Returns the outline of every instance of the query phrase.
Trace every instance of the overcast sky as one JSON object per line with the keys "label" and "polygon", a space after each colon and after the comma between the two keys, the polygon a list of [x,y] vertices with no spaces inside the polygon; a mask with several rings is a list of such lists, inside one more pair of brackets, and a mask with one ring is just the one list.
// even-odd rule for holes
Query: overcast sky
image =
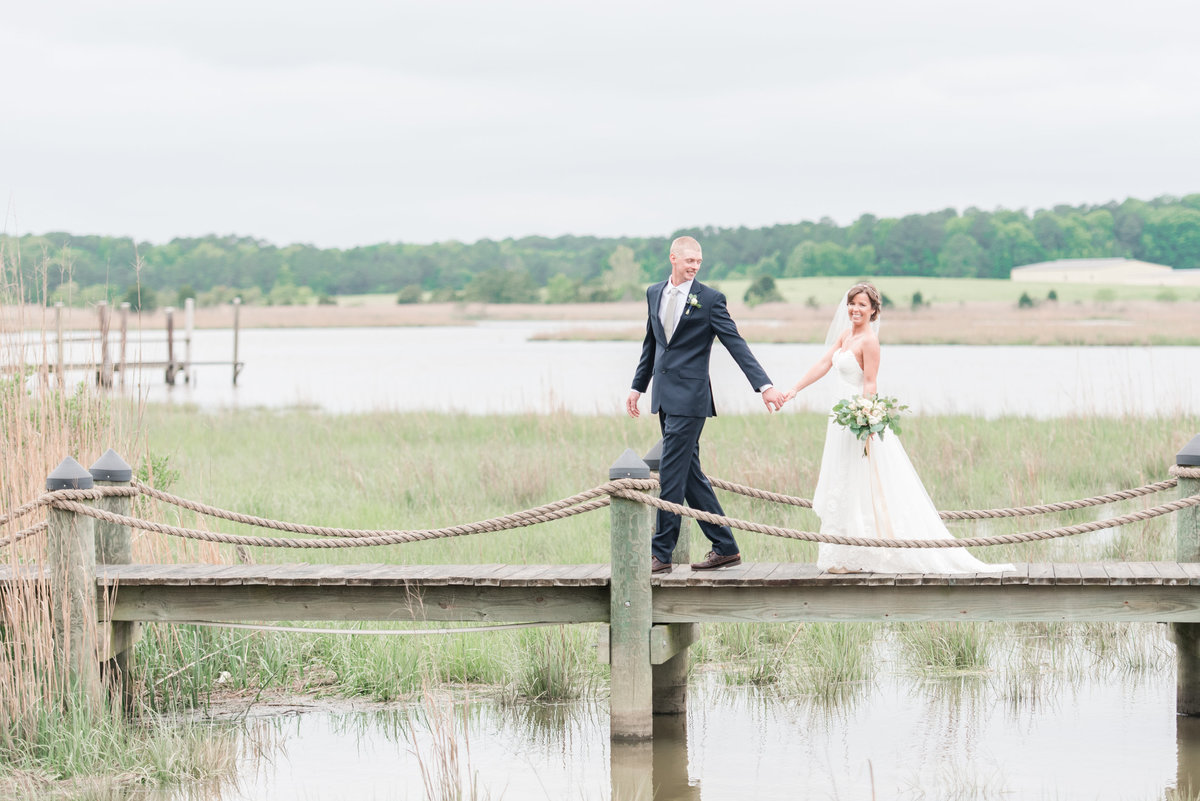
{"label": "overcast sky", "polygon": [[237,234],[324,247],[546,235],[663,235],[688,226],[759,226],[827,217],[846,225],[865,211],[886,217],[946,208],[1033,208],[1200,192],[1200,4],[1194,0],[1014,0],[1002,3],[930,0],[674,2],[646,0],[439,2],[257,2],[253,0],[58,2],[4,0],[0,17],[0,172],[5,234],[66,232],[128,236],[158,244],[177,236]]}

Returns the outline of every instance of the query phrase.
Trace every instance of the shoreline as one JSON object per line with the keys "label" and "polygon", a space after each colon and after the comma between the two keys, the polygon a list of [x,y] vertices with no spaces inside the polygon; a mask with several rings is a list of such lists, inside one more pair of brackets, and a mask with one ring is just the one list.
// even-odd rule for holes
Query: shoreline
{"label": "shoreline", "polygon": [[[919,307],[894,307],[884,310],[881,338],[884,344],[1102,346],[1200,346],[1200,301],[1161,301],[1133,300],[1117,302],[1043,302],[1032,308],[1020,308],[1011,303],[988,301],[948,302]],[[242,329],[315,328],[434,327],[472,326],[482,322],[562,322],[563,328],[536,333],[531,339],[542,341],[640,341],[644,335],[644,301],[589,304],[503,304],[457,303],[397,304],[385,297],[325,306],[242,306],[238,320]],[[822,343],[834,307],[792,303],[768,303],[753,307],[733,301],[728,306],[743,335],[751,343]],[[0,307],[0,330],[55,331],[54,309],[28,305]],[[196,309],[195,329],[229,329],[234,324],[231,306]],[[63,330],[75,332],[97,331],[98,319],[95,309],[64,309]],[[167,323],[164,310],[129,316],[129,330],[162,330]],[[178,337],[184,330],[183,313],[176,311],[174,324]],[[113,337],[119,329],[118,316],[109,323]]]}

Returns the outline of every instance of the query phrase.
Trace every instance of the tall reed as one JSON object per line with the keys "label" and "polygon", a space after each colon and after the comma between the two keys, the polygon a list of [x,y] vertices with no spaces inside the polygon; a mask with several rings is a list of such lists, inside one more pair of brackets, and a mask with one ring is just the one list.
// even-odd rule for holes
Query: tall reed
{"label": "tall reed", "polygon": [[[169,729],[150,719],[132,724],[115,705],[86,703],[66,670],[66,661],[56,650],[50,600],[41,584],[25,580],[0,587],[0,795],[45,797],[49,786],[80,786],[80,792],[101,792],[110,784],[158,782],[183,774],[206,775],[227,770],[233,763],[213,741],[182,729]],[[87,466],[111,446],[133,463],[146,461],[136,405],[112,400],[84,383],[68,384],[50,368],[54,361],[48,331],[52,328],[45,308],[26,305],[19,252],[0,251],[0,400],[0,515],[42,495],[47,475],[68,455]],[[44,507],[25,517],[0,524],[0,562],[13,571],[46,562],[46,533],[14,540],[14,534],[47,518]],[[166,545],[159,537],[135,537],[135,559],[164,556]],[[97,641],[99,633],[93,620],[86,640]]]}

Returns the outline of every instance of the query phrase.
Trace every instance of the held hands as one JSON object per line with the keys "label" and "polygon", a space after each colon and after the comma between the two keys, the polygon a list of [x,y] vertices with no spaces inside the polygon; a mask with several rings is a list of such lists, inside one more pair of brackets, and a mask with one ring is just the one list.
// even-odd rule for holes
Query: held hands
{"label": "held hands", "polygon": [[781,409],[786,399],[784,395],[776,388],[771,387],[761,392],[763,401],[769,413]]}
{"label": "held hands", "polygon": [[783,399],[784,403],[788,402],[792,400],[797,397],[798,393],[795,389],[791,389],[783,394]]}

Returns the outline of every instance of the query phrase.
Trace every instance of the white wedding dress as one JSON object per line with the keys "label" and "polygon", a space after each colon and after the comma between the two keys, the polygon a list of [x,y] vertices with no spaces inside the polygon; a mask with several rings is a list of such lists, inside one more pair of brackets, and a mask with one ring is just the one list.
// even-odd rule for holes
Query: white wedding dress
{"label": "white wedding dress", "polygon": [[[813,505],[821,520],[821,534],[880,538],[935,539],[952,538],[894,432],[872,438],[869,456],[863,456],[864,443],[830,418]],[[829,545],[819,544],[817,567],[822,570],[837,568],[851,571],[885,573],[968,573],[1012,571],[1011,564],[988,564],[977,559],[962,548],[890,548]],[[855,355],[846,349],[835,351],[831,370],[841,398],[862,393],[864,377]]]}

